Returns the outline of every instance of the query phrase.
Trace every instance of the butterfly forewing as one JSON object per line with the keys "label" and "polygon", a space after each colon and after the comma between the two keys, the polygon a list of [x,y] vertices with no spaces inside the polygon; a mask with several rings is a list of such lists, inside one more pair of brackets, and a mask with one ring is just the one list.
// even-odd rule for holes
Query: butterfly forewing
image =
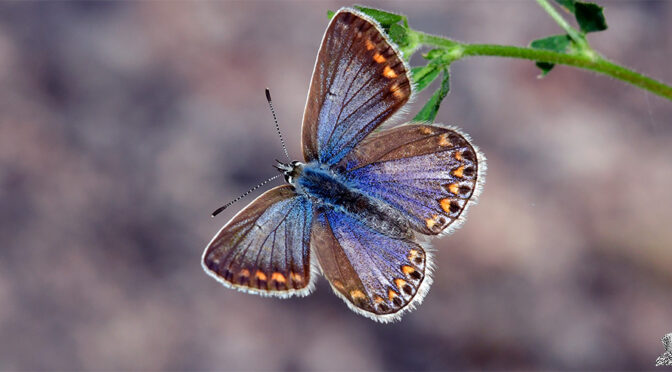
{"label": "butterfly forewing", "polygon": [[313,212],[311,202],[304,196],[297,195],[288,184],[271,189],[255,200],[234,217],[214,238],[205,250],[202,263],[206,272],[224,284],[241,290],[269,295],[283,296],[308,293],[312,279],[310,275],[310,229]]}
{"label": "butterfly forewing", "polygon": [[410,309],[421,301],[429,284],[427,273],[429,267],[427,253],[418,243],[409,240],[392,238],[371,228],[358,219],[344,213],[332,210],[318,213],[314,221],[311,244],[316,254],[323,273],[330,282],[333,289],[352,309],[361,314],[382,322],[395,320],[406,310]]}
{"label": "butterfly forewing", "polygon": [[303,118],[302,137],[304,158],[308,161],[319,160],[320,163],[330,165],[337,162],[368,134],[401,108],[410,98],[412,89],[408,75],[408,69],[399,52],[382,32],[376,22],[367,16],[352,9],[342,9],[334,15],[323,38],[316,62]]}
{"label": "butterfly forewing", "polygon": [[484,158],[465,136],[456,130],[438,125],[422,124],[408,124],[378,132],[368,137],[343,159],[339,164],[348,180],[358,187],[387,202],[407,215],[415,230],[425,235],[436,235],[446,231],[455,221],[459,221],[468,205],[477,197],[483,182]]}

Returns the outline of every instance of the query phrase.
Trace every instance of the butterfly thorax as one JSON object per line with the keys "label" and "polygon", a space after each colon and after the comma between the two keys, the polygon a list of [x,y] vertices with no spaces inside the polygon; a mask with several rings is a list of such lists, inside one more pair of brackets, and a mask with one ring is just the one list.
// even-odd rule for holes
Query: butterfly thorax
{"label": "butterfly thorax", "polygon": [[287,181],[294,186],[297,193],[305,195],[313,201],[320,208],[330,207],[355,217],[371,228],[390,237],[411,239],[414,235],[410,225],[406,222],[407,218],[394,208],[377,198],[373,198],[346,181],[344,176],[315,162],[305,164],[293,161],[284,172]]}

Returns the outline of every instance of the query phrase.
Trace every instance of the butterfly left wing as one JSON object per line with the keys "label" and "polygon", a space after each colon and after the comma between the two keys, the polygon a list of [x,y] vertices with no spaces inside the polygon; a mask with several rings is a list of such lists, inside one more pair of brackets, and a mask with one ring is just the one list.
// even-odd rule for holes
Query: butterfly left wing
{"label": "butterfly left wing", "polygon": [[311,237],[311,247],[317,256],[322,272],[329,281],[335,293],[344,300],[353,311],[378,321],[387,322],[398,320],[404,312],[412,309],[421,302],[429,287],[431,280],[429,276],[430,260],[429,254],[419,243],[405,239],[395,239],[372,229],[360,220],[339,211],[318,209],[313,225]]}
{"label": "butterfly left wing", "polygon": [[312,203],[304,196],[297,195],[290,185],[282,185],[267,191],[242,210],[225,225],[207,246],[202,258],[202,265],[207,274],[213,277],[226,286],[246,292],[283,297],[294,295],[306,295],[312,290],[314,278],[311,277],[310,246],[310,230],[313,213]]}
{"label": "butterfly left wing", "polygon": [[449,227],[457,227],[456,222],[462,221],[467,208],[477,197],[484,182],[485,159],[476,147],[472,145],[467,137],[456,129],[434,124],[407,124],[377,132],[369,136],[352,151],[336,166],[349,182],[374,197],[380,198],[404,213],[416,231],[426,235],[436,235],[449,232]]}
{"label": "butterfly left wing", "polygon": [[324,35],[316,61],[303,118],[302,133],[303,153],[306,161],[317,160],[321,163],[330,165],[336,163],[367,135],[401,108],[410,98],[412,91],[409,75],[409,70],[398,50],[387,37],[375,20],[354,9],[343,8],[334,15]]}

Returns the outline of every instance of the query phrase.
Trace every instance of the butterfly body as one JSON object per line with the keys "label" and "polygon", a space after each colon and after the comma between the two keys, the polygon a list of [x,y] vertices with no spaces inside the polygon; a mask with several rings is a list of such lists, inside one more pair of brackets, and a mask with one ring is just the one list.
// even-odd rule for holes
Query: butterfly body
{"label": "butterfly body", "polygon": [[326,277],[335,293],[355,312],[381,322],[394,321],[421,302],[431,283],[432,259],[429,238],[449,233],[461,224],[468,208],[476,199],[484,181],[485,159],[468,137],[455,128],[437,124],[415,123],[379,128],[410,100],[413,90],[408,65],[376,21],[354,9],[342,8],[334,15],[323,38],[314,69],[303,119],[302,137],[304,161],[275,165],[288,183],[267,191],[234,216],[217,234],[205,249],[202,259],[203,270],[225,286],[262,295],[284,297],[310,294],[319,271]]}
{"label": "butterfly body", "polygon": [[414,236],[405,216],[396,209],[379,199],[358,188],[354,182],[348,180],[336,170],[329,169],[317,162],[303,164],[296,161],[285,166],[291,168],[284,174],[293,174],[290,179],[297,194],[304,195],[310,199],[319,210],[335,210],[349,215],[361,221],[370,228],[391,237],[410,239]]}

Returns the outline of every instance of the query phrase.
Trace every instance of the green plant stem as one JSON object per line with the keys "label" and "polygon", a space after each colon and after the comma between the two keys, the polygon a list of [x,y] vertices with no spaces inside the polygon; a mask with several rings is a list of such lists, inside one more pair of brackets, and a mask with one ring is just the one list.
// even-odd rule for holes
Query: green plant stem
{"label": "green plant stem", "polygon": [[558,25],[565,30],[569,36],[580,48],[584,49],[588,47],[586,41],[574,28],[570,26],[567,22],[556,10],[547,0],[537,0],[540,6],[555,20]]}
{"label": "green plant stem", "polygon": [[417,31],[413,31],[417,36],[420,43],[444,48],[450,48],[462,45],[462,44],[456,41],[442,37],[421,32]]}
{"label": "green plant stem", "polygon": [[418,42],[423,44],[436,47],[444,48],[452,54],[451,62],[467,57],[478,56],[490,56],[514,58],[572,66],[581,68],[603,74],[639,87],[657,95],[672,101],[672,87],[629,69],[611,62],[594,53],[588,54],[566,54],[546,50],[512,46],[485,44],[464,44],[448,39],[415,31]]}

